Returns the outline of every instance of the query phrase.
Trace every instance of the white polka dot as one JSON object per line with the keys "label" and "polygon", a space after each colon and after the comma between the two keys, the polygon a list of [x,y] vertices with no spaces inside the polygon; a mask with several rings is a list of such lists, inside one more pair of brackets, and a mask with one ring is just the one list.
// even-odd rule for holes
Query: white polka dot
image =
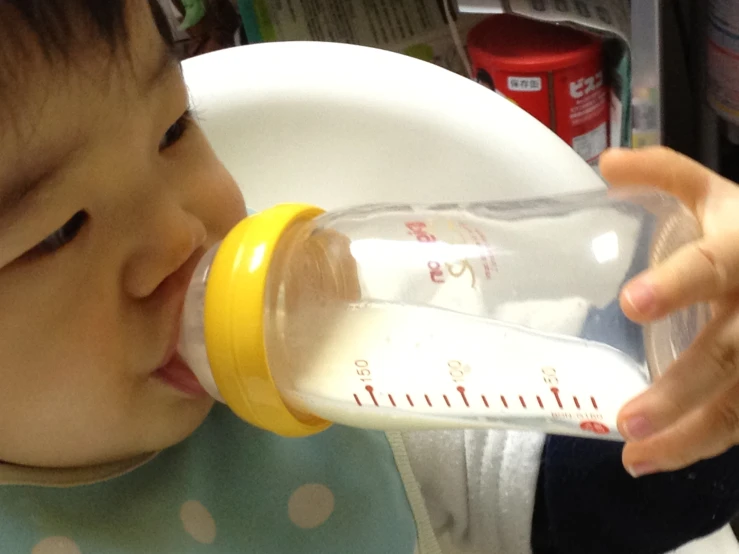
{"label": "white polka dot", "polygon": [[74,541],[66,537],[58,536],[49,537],[36,544],[31,553],[32,554],[81,554],[81,550]]}
{"label": "white polka dot", "polygon": [[295,490],[288,501],[288,514],[291,521],[297,526],[304,529],[309,529],[317,527],[324,523],[330,516],[334,508],[334,496],[330,490],[325,486],[320,484],[306,484]]}
{"label": "white polka dot", "polygon": [[216,535],[216,524],[213,518],[207,509],[199,501],[189,500],[183,504],[180,510],[180,518],[183,524],[184,530],[196,541],[202,544],[211,544],[215,541]]}

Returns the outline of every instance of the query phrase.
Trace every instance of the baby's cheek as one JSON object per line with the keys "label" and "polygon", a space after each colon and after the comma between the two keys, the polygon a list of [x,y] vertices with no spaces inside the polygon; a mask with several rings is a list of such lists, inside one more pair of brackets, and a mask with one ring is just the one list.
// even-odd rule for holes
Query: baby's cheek
{"label": "baby's cheek", "polygon": [[188,159],[192,162],[183,178],[187,180],[189,196],[189,205],[193,214],[199,217],[206,227],[212,240],[220,240],[241,220],[246,216],[246,209],[243,195],[237,183],[218,158],[200,129],[193,141],[193,149]]}
{"label": "baby's cheek", "polygon": [[215,167],[205,195],[209,196],[207,202],[209,207],[206,222],[210,234],[218,238],[222,238],[240,221],[246,216],[246,208],[242,192],[233,178],[221,163],[217,161],[217,167]]}

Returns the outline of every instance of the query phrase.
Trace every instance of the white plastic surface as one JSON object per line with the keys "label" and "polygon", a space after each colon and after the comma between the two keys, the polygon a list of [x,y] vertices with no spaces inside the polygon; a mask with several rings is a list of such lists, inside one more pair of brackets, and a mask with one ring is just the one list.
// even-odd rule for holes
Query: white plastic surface
{"label": "white plastic surface", "polygon": [[[533,118],[485,88],[431,64],[379,50],[340,44],[291,42],[261,44],[220,51],[185,61],[184,73],[202,125],[218,154],[240,183],[249,206],[261,210],[276,203],[306,201],[329,209],[358,203],[410,201],[459,202],[525,197],[604,186],[600,180],[574,152]],[[714,536],[677,550],[681,554],[703,553],[736,554],[739,550],[730,529],[726,528]]]}
{"label": "white plastic surface", "polygon": [[317,43],[267,43],[220,51],[186,61],[184,70],[202,125],[220,156],[242,186],[249,206],[260,210],[280,201],[306,201],[328,209],[352,204],[382,201],[468,201],[500,199],[603,187],[600,178],[563,142],[527,113],[480,85],[431,64],[381,50],[341,44]]}

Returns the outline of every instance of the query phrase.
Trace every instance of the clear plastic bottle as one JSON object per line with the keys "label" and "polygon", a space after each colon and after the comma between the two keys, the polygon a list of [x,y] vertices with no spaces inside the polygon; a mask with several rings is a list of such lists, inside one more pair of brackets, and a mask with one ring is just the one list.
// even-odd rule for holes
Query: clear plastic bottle
{"label": "clear plastic bottle", "polygon": [[463,205],[374,205],[325,214],[312,206],[282,205],[246,219],[201,261],[188,292],[180,350],[206,388],[246,421],[286,436],[303,436],[320,431],[331,422],[384,430],[455,427],[492,427],[532,429],[553,433],[621,439],[614,422],[621,405],[648,386],[691,342],[710,316],[707,306],[699,304],[644,327],[630,322],[619,309],[618,293],[629,279],[701,235],[693,216],[673,197],[649,189],[592,192],[534,200]]}

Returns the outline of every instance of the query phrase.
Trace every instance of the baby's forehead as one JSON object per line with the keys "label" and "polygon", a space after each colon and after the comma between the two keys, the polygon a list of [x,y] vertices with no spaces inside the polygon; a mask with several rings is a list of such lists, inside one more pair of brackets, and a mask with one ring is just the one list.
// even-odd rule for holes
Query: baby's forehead
{"label": "baby's forehead", "polygon": [[102,101],[106,95],[106,89],[116,81],[113,61],[100,59],[76,57],[67,61],[51,60],[38,53],[30,53],[29,49],[19,49],[9,54],[7,46],[0,46],[6,59],[15,57],[10,67],[0,69],[0,145],[7,147],[9,141],[18,142],[23,149],[43,139],[52,127],[61,120],[65,120],[66,133],[72,135],[78,122],[94,111],[96,102]]}
{"label": "baby's forehead", "polygon": [[84,141],[85,128],[110,115],[113,110],[125,110],[142,98],[141,91],[145,82],[160,72],[164,63],[171,63],[171,56],[147,9],[129,15],[131,30],[124,29],[126,40],[118,43],[109,41],[103,31],[93,32],[89,27],[79,27],[76,37],[89,37],[86,41],[70,38],[70,42],[60,45],[55,42],[45,43],[38,33],[15,14],[15,22],[2,18],[5,8],[0,8],[0,34],[8,27],[14,29],[0,43],[0,147],[5,163],[0,163],[0,187],[9,173],[25,174],[34,163],[42,157],[52,162],[77,142]]}
{"label": "baby's forehead", "polygon": [[0,150],[3,154],[0,159],[0,205],[4,204],[8,194],[14,196],[18,183],[28,183],[40,180],[47,171],[60,166],[67,153],[78,149],[83,141],[83,123],[85,115],[79,98],[73,102],[76,87],[59,71],[53,71],[44,63],[26,64],[23,76],[9,75],[0,75]]}
{"label": "baby's forehead", "polygon": [[45,86],[38,83],[39,78],[46,80],[54,73],[63,75],[70,70],[88,72],[88,78],[96,80],[104,79],[110,70],[131,70],[135,79],[147,73],[147,64],[156,63],[162,48],[171,49],[173,40],[167,22],[156,16],[156,0],[44,0],[42,10],[37,3],[26,0],[1,0],[0,6],[0,93],[19,98],[19,88],[31,82],[32,86]]}
{"label": "baby's forehead", "polygon": [[[13,115],[16,121],[19,113],[26,117],[29,106],[22,106],[31,102],[39,95],[35,93],[40,89],[47,94],[51,94],[69,70],[74,70],[93,49],[98,52],[97,56],[112,55],[121,34],[125,32],[125,18],[122,11],[118,14],[119,22],[111,27],[95,29],[87,19],[79,17],[80,7],[75,0],[70,1],[67,8],[61,7],[61,3],[50,1],[44,14],[21,9],[27,4],[19,0],[5,0],[0,5],[0,60],[0,94],[1,106],[10,109],[0,110],[3,120]],[[114,1],[108,5],[123,9],[123,3]],[[61,30],[67,31],[63,36]]]}

